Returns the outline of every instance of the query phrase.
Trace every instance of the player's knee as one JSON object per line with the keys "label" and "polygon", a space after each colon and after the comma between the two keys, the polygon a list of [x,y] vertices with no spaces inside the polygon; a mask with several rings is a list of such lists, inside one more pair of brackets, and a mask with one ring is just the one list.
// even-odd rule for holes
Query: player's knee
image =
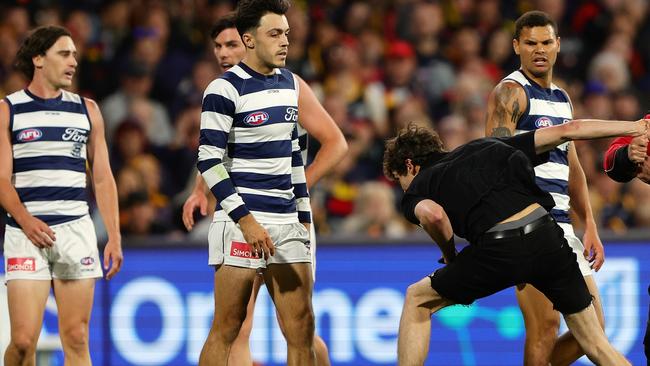
{"label": "player's knee", "polygon": [[307,310],[309,311],[302,312],[302,316],[293,318],[284,320],[284,333],[288,344],[295,346],[305,346],[312,347],[313,343],[315,324],[314,316],[312,310]]}
{"label": "player's knee", "polygon": [[540,318],[533,324],[531,323],[527,324],[526,332],[528,336],[538,342],[546,343],[550,342],[554,342],[557,337],[560,325],[560,319],[558,315],[557,317],[554,311],[546,316]]}
{"label": "player's knee", "polygon": [[406,303],[411,305],[416,306],[424,301],[423,297],[425,294],[424,288],[425,284],[421,281],[410,285],[409,285],[406,292],[405,301]]}
{"label": "player's knee", "polygon": [[36,349],[37,339],[37,335],[21,334],[14,334],[11,340],[10,345],[19,355],[24,356],[29,355],[34,353]]}
{"label": "player's knee", "polygon": [[81,323],[74,326],[69,327],[61,331],[61,339],[65,349],[74,352],[85,352],[88,348],[88,328],[86,324]]}
{"label": "player's knee", "polygon": [[220,317],[219,321],[215,321],[213,324],[213,330],[217,340],[225,343],[232,344],[238,336],[242,328],[244,322],[245,316],[245,312],[243,313],[234,312],[228,316]]}

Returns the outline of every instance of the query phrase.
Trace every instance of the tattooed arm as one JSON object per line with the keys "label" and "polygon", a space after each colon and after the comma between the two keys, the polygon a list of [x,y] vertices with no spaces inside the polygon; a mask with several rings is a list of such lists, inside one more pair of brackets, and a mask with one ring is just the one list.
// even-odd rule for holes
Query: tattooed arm
{"label": "tattooed arm", "polygon": [[488,108],[486,124],[486,136],[500,137],[513,135],[518,121],[527,108],[527,98],[523,87],[514,81],[504,80],[498,84],[490,94],[488,102]]}

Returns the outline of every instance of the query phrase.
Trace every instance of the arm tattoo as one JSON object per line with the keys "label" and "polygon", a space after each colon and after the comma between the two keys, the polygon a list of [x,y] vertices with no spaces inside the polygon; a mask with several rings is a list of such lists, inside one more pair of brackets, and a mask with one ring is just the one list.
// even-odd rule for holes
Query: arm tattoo
{"label": "arm tattoo", "polygon": [[[501,86],[495,95],[497,99],[495,108],[493,118],[496,123],[496,127],[492,129],[491,137],[503,137],[512,136],[510,125],[515,125],[522,114],[519,102],[514,89],[505,86]],[[512,100],[512,111],[510,112],[507,107]],[[510,114],[510,118],[508,118],[508,114]]]}
{"label": "arm tattoo", "polygon": [[515,97],[513,104],[512,111],[511,122],[516,126],[517,123],[522,113],[520,111],[520,107],[518,99]]}
{"label": "arm tattoo", "polygon": [[507,137],[512,136],[511,130],[506,127],[497,127],[492,130],[492,132],[491,136],[494,137]]}

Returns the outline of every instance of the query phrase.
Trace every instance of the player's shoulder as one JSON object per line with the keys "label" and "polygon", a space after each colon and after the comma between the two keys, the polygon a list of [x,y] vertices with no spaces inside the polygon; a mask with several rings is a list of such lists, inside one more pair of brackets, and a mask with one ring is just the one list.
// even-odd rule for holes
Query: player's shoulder
{"label": "player's shoulder", "polygon": [[93,110],[99,111],[99,106],[97,102],[94,99],[86,97],[81,97],[80,95],[79,101],[85,104],[86,108],[90,111],[91,110],[95,111]]}
{"label": "player's shoulder", "polygon": [[235,97],[237,93],[237,90],[241,89],[243,82],[240,77],[228,71],[216,79],[215,79],[210,82],[206,88],[204,94],[217,94],[226,96]]}
{"label": "player's shoulder", "polygon": [[516,81],[509,79],[502,79],[494,88],[489,99],[493,99],[497,101],[507,101],[511,100],[515,98],[523,100],[526,99],[526,92],[521,84]]}

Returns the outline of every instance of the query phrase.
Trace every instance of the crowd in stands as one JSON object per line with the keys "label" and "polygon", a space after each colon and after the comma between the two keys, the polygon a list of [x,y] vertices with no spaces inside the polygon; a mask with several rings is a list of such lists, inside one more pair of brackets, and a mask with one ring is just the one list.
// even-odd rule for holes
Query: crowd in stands
{"label": "crowd in stands", "polygon": [[[559,24],[561,50],[555,67],[554,82],[567,90],[574,104],[574,117],[635,120],[643,116],[650,105],[650,11],[647,0],[365,0],[330,0],[308,1],[294,0],[287,16],[291,29],[287,67],[308,81],[347,138],[351,150],[333,172],[311,190],[315,225],[321,236],[336,233],[398,238],[415,229],[399,216],[400,189],[383,177],[381,167],[384,140],[411,120],[437,129],[449,149],[484,135],[487,96],[498,81],[520,66],[511,46],[515,19],[526,11],[536,9],[549,13]],[[186,234],[179,214],[195,177],[202,92],[218,74],[209,33],[213,22],[234,9],[234,1],[212,0],[70,1],[24,0],[0,6],[0,96],[25,88],[27,80],[11,66],[20,43],[35,26],[55,24],[67,27],[73,34],[79,62],[72,91],[98,101],[105,120],[113,171],[118,185],[122,231],[125,238],[158,234],[180,237]],[[609,141],[578,142],[576,146],[589,185],[593,210],[600,228],[624,232],[629,228],[650,226],[650,188],[638,182],[621,185],[607,178],[602,170],[602,155]],[[312,158],[319,146],[312,139],[309,153]]]}

